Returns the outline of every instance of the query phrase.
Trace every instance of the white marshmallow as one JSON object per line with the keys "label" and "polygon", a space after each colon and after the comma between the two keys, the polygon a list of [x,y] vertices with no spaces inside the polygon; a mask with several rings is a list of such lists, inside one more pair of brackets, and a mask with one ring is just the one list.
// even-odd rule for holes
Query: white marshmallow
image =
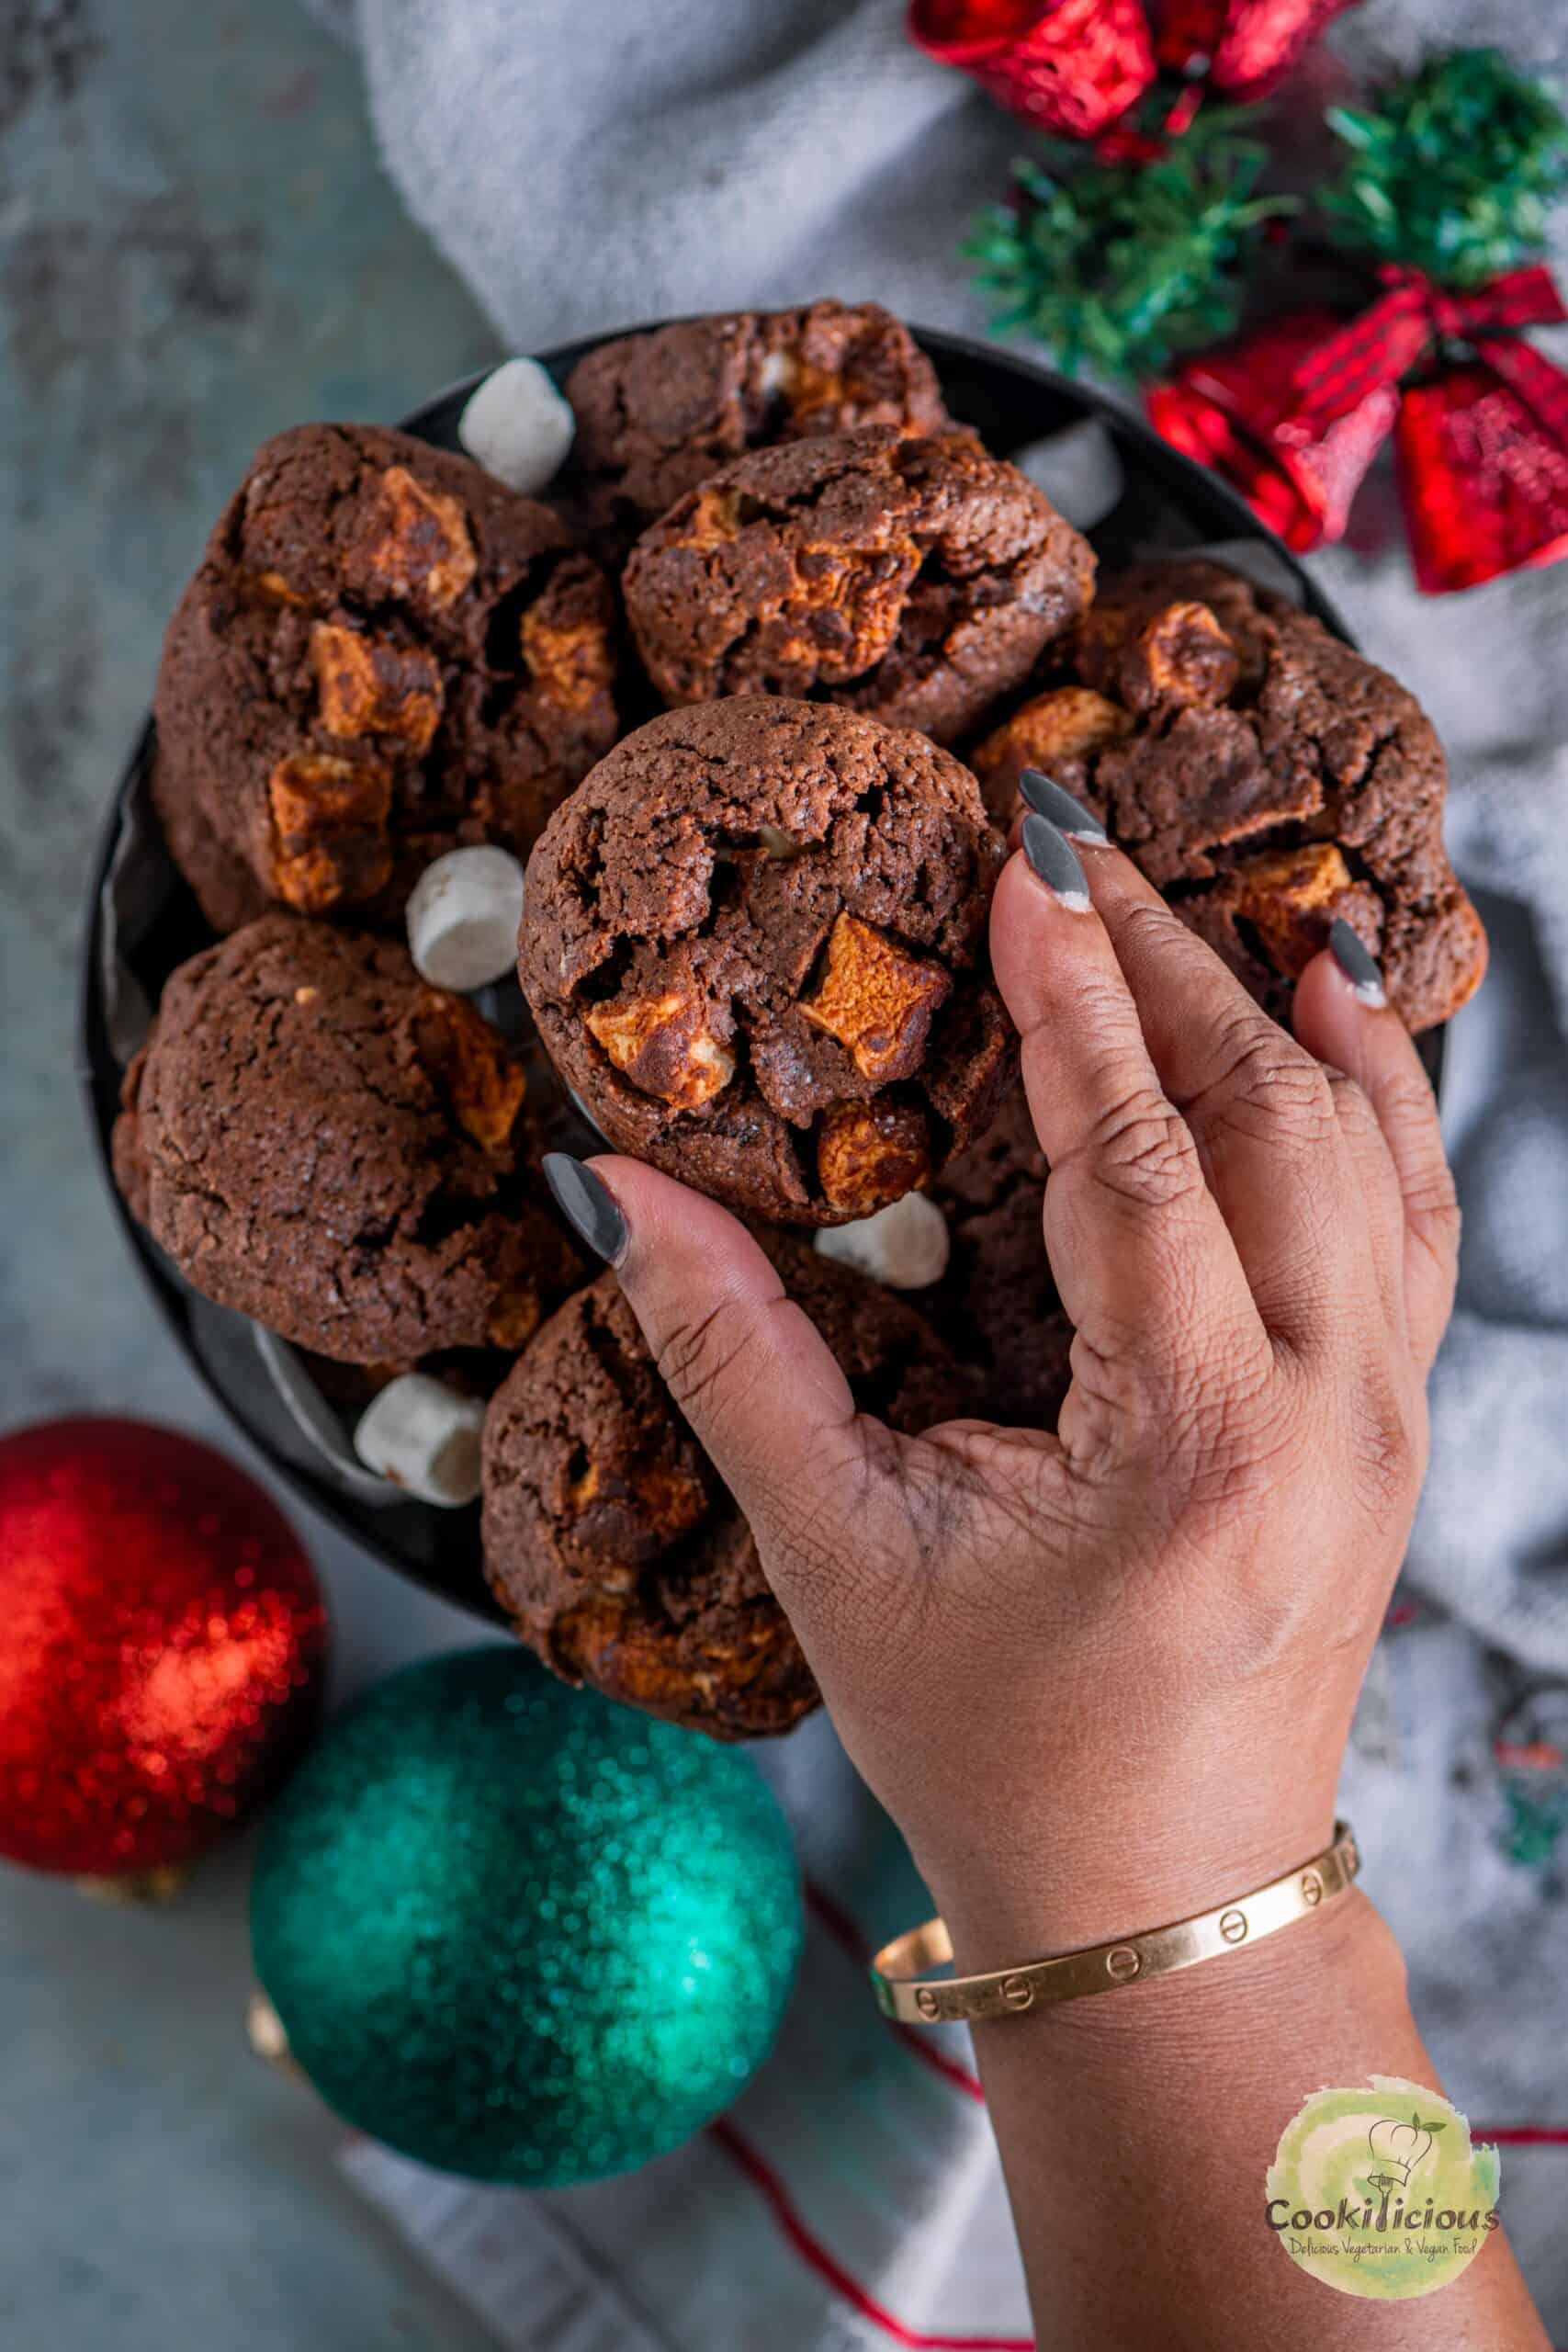
{"label": "white marshmallow", "polygon": [[490,844],[457,848],[434,860],[422,874],[408,899],[406,918],[410,953],[417,969],[433,986],[461,991],[476,989],[508,974],[514,967],[524,899],[524,869],[508,851]]}
{"label": "white marshmallow", "polygon": [[910,1193],[868,1217],[817,1232],[814,1245],[819,1253],[852,1266],[888,1287],[902,1290],[922,1288],[942,1278],[951,1255],[948,1229],[941,1209],[923,1193]]}
{"label": "white marshmallow", "polygon": [[462,446],[480,466],[518,492],[534,493],[548,484],[562,466],[571,447],[575,431],[573,412],[539,362],[528,357],[513,357],[501,364],[471,395],[459,418],[457,432]]}
{"label": "white marshmallow", "polygon": [[1104,519],[1121,501],[1125,486],[1125,473],[1110,433],[1100,422],[1091,418],[1064,428],[1012,454],[1011,462],[1051,500],[1061,514],[1079,530],[1089,531]]}
{"label": "white marshmallow", "polygon": [[486,1410],[482,1401],[462,1396],[429,1376],[416,1373],[398,1376],[378,1394],[359,1419],[354,1436],[355,1450],[367,1466],[416,1498],[442,1508],[458,1508],[474,1500],[480,1492],[481,1435]]}

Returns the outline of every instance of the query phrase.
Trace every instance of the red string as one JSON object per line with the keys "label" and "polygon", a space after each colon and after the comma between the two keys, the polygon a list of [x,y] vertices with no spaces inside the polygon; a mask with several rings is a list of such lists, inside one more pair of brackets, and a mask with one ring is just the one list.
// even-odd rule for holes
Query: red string
{"label": "red string", "polygon": [[812,2233],[795,2207],[780,2177],[730,2121],[722,2118],[708,2127],[710,2135],[761,2192],[786,2237],[808,2267],[866,2319],[894,2341],[917,2352],[1035,2352],[1033,2338],[925,2332],[908,2327],[873,2298]]}

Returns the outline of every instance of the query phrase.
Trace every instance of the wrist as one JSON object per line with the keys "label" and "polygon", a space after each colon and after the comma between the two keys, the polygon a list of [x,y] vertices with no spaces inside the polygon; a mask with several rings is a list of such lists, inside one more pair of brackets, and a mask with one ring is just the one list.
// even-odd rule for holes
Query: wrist
{"label": "wrist", "polygon": [[1327,1776],[1303,1776],[1289,1788],[1218,1787],[1198,1795],[1189,1783],[1139,1793],[1128,1791],[1054,1807],[1049,1824],[1027,1814],[1009,1817],[1004,1838],[991,1832],[958,1853],[916,1854],[948,1927],[960,1973],[978,1973],[1145,1932],[1220,1905],[1291,1871],[1326,1847],[1334,1836],[1334,1787]]}
{"label": "wrist", "polygon": [[1337,1785],[1356,1690],[1319,1673],[1286,1669],[1264,1686],[1247,1685],[1200,1706],[1191,1689],[1135,1708],[1129,1694],[1086,1693],[1083,1703],[1056,1708],[1044,1726],[1021,1718],[980,1725],[968,1741],[964,1774],[927,1784],[923,1816],[900,1823],[950,1933],[960,1968],[977,1973],[1153,1929],[1227,1902],[1291,1871],[1332,1841]]}
{"label": "wrist", "polygon": [[1041,2009],[1032,2019],[998,2018],[974,2025],[977,2052],[1006,2050],[1009,2029],[1052,2037],[1064,2063],[1139,2078],[1150,2063],[1184,2070],[1213,2064],[1247,2072],[1250,2050],[1262,2064],[1351,2064],[1351,2080],[1371,2070],[1402,2071],[1416,2048],[1403,1956],[1389,1927],[1366,1894],[1357,1888],[1265,1939],[1145,1984]]}

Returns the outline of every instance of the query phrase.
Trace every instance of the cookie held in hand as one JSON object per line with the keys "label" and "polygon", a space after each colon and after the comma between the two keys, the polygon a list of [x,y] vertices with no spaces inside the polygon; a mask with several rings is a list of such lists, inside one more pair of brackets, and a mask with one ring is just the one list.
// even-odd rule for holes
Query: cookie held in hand
{"label": "cookie held in hand", "polygon": [[1108,582],[1074,637],[1068,663],[970,755],[997,821],[1010,822],[1023,769],[1039,768],[1088,805],[1190,926],[1212,944],[1270,1013],[1287,1018],[1294,979],[1343,918],[1382,965],[1389,998],[1413,1032],[1449,1019],[1478,987],[1485,967],[1485,935],[1442,845],[1446,765],[1438,736],[1414,695],[1293,605],[1214,562],[1191,559],[1146,563]]}
{"label": "cookie held in hand", "polygon": [[509,491],[468,461],[393,430],[330,424],[302,426],[264,444],[216,528],[167,632],[156,696],[157,741],[152,790],[172,851],[215,928],[227,931],[270,903],[307,915],[392,925],[423,867],[456,846],[485,841],[525,854],[551,810],[615,739],[613,603],[609,582],[548,509]]}
{"label": "cookie held in hand", "polygon": [[1005,851],[966,769],[923,737],[823,705],[748,696],[663,715],[618,744],[549,822],[528,867],[519,973],[550,1058],[611,1144],[735,1206],[783,1223],[826,1227],[863,1216],[920,1185],[984,1129],[1015,1068],[1014,1036],[989,975],[987,932],[990,897]]}
{"label": "cookie held in hand", "polygon": [[889,428],[873,427],[753,453],[709,478],[642,535],[622,574],[626,611],[647,673],[669,704],[760,692],[825,698],[949,743],[980,724],[993,705],[1027,678],[1044,649],[1082,614],[1092,594],[1095,559],[1088,544],[1029,481],[965,434],[908,438]]}
{"label": "cookie held in hand", "polygon": [[[817,1686],[787,1621],[767,1586],[750,1531],[664,1386],[615,1275],[607,1272],[558,1309],[491,1399],[484,1432],[482,1529],[487,1578],[522,1636],[558,1675],[720,1738],[781,1734],[818,1703]],[[759,1235],[790,1292],[832,1345],[861,1408],[911,1434],[965,1409],[971,1398],[965,1379],[918,1314],[848,1269],[824,1262],[793,1236]]]}
{"label": "cookie held in hand", "polygon": [[512,1051],[467,1001],[426,987],[399,944],[273,912],[187,962],[169,978],[149,1041],[128,1071],[113,1144],[116,1177],[130,1206],[195,1289],[320,1354],[354,1364],[406,1367],[436,1350],[520,1347],[579,1275],[581,1261],[538,1193],[525,1157],[524,1074]]}

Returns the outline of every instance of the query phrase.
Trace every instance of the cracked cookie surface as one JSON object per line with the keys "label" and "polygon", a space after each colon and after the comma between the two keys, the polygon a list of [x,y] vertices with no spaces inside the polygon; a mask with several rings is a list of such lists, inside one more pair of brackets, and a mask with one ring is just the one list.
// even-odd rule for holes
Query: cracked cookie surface
{"label": "cracked cookie surface", "polygon": [[428,988],[395,942],[270,912],[172,974],[149,1040],[128,1071],[113,1143],[116,1177],[130,1206],[195,1289],[318,1353],[354,1364],[400,1369],[441,1349],[521,1347],[581,1272],[579,1256],[537,1193],[528,1163],[524,1071],[513,1052],[467,1001]]}
{"label": "cracked cookie surface", "polygon": [[671,705],[761,692],[832,701],[949,742],[980,724],[991,706],[1027,677],[1045,647],[1080,616],[1093,593],[1094,557],[1087,543],[1027,479],[963,432],[924,438],[874,426],[759,451],[732,463],[682,498],[637,541],[622,577],[626,613],[649,677]]}
{"label": "cracked cookie surface", "polygon": [[[558,1675],[725,1739],[783,1733],[819,1702],[816,1684],[785,1616],[768,1588],[749,1527],[665,1388],[615,1275],[607,1272],[559,1307],[521,1358],[490,1405],[484,1435],[483,1539],[487,1578],[524,1639]],[[860,1408],[910,1433],[967,1408],[968,1384],[919,1314],[849,1269],[829,1263],[789,1235],[759,1234],[791,1295],[816,1321],[842,1365]]]}
{"label": "cracked cookie surface", "polygon": [[214,927],[223,932],[269,902],[309,915],[389,925],[425,865],[453,846],[488,840],[525,854],[553,808],[615,738],[614,602],[608,581],[547,508],[513,493],[469,462],[393,430],[310,424],[265,443],[212,535],[167,632],[157,690],[152,793],[171,849]]}
{"label": "cracked cookie surface", "polygon": [[825,706],[746,696],[663,715],[618,744],[550,820],[529,865],[518,971],[547,1052],[612,1144],[734,1205],[786,1224],[831,1225],[863,1216],[923,1182],[984,1129],[1016,1066],[1015,1040],[988,972],[988,903],[1005,850],[966,769],[923,737]]}
{"label": "cracked cookie surface", "polygon": [[850,305],[826,299],[801,310],[712,315],[606,342],[579,363],[565,387],[578,423],[572,466],[574,494],[589,529],[623,548],[646,526],[711,473],[751,449],[869,424],[932,434],[948,424],[934,369],[901,322],[875,304]]}
{"label": "cracked cookie surface", "polygon": [[1144,564],[1108,582],[1077,632],[1066,664],[969,755],[993,814],[1005,825],[1016,811],[1016,780],[1027,765],[1043,769],[1089,807],[1190,926],[1213,944],[1272,1014],[1286,1017],[1295,978],[1342,917],[1382,964],[1389,997],[1413,1032],[1448,1019],[1477,988],[1485,967],[1485,934],[1442,846],[1446,766],[1436,731],[1412,695],[1296,607],[1208,560],[1178,560]]}

